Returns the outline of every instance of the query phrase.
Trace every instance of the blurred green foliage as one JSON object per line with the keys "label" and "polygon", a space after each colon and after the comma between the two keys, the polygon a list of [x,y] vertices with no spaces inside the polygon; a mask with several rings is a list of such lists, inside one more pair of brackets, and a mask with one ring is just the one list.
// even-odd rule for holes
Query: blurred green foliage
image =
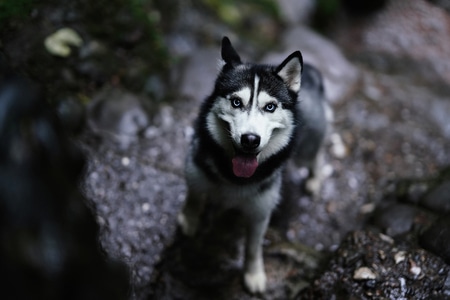
{"label": "blurred green foliage", "polygon": [[249,43],[254,42],[265,47],[271,47],[277,40],[279,30],[282,24],[281,15],[278,4],[276,0],[201,0],[196,3],[207,12],[205,13],[214,17],[219,21],[225,24],[233,32],[246,39]]}
{"label": "blurred green foliage", "polygon": [[126,3],[128,3],[134,16],[145,26],[145,30],[148,37],[152,46],[152,51],[159,61],[164,63],[162,65],[167,65],[169,59],[168,55],[168,51],[165,44],[163,36],[163,28],[161,20],[162,18],[162,8],[158,5],[158,1],[146,0],[130,0]]}
{"label": "blurred green foliage", "polygon": [[334,23],[339,12],[341,8],[341,0],[316,0],[316,8],[313,17],[312,23],[312,27],[316,29],[323,32],[328,30],[330,26]]}
{"label": "blurred green foliage", "polygon": [[229,25],[234,26],[238,26],[242,24],[249,15],[247,12],[255,11],[259,11],[275,19],[279,19],[279,11],[278,6],[276,2],[272,0],[226,0],[202,0],[203,4],[208,7],[218,15],[220,19]]}
{"label": "blurred green foliage", "polygon": [[318,11],[325,16],[331,16],[333,15],[339,10],[340,6],[340,0],[316,0],[317,6],[317,11]]}
{"label": "blurred green foliage", "polygon": [[0,23],[9,18],[14,17],[22,17],[27,15],[31,9],[33,4],[34,0],[0,0]]}

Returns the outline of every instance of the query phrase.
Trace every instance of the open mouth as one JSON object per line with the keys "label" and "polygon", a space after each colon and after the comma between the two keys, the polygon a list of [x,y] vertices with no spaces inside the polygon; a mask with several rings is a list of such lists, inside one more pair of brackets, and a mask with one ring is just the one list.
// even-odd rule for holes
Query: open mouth
{"label": "open mouth", "polygon": [[238,151],[236,151],[235,155],[232,160],[233,170],[234,175],[238,177],[248,178],[252,176],[255,172],[258,166],[258,164],[257,157],[258,153],[249,153]]}

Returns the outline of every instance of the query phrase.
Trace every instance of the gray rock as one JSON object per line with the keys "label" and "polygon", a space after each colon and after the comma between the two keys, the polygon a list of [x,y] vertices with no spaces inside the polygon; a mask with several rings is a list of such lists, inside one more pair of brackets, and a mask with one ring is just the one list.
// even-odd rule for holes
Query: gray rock
{"label": "gray rock", "polygon": [[446,0],[427,0],[432,3],[433,3],[438,6],[442,7],[443,9],[447,10],[448,13],[450,13],[450,2]]}
{"label": "gray rock", "polygon": [[280,8],[281,17],[283,21],[292,25],[301,23],[303,24],[307,23],[310,19],[313,12],[316,7],[316,2],[312,0],[278,0],[279,10]]}
{"label": "gray rock", "polygon": [[88,123],[93,132],[99,135],[110,138],[121,143],[124,147],[125,146],[137,138],[138,134],[144,130],[149,125],[149,120],[146,112],[143,106],[143,101],[150,101],[140,99],[135,95],[121,89],[116,88],[106,87],[95,95],[88,107]]}
{"label": "gray rock", "polygon": [[221,60],[220,53],[220,44],[215,47],[199,49],[193,52],[187,59],[180,88],[180,94],[185,97],[196,100],[200,102],[208,96],[212,90],[214,83],[214,81],[218,73]]}
{"label": "gray rock", "polygon": [[420,245],[427,250],[443,258],[446,262],[450,264],[450,214],[447,213],[439,218],[426,230],[420,235],[419,240]]}
{"label": "gray rock", "polygon": [[304,61],[309,63],[320,70],[324,78],[324,84],[326,96],[332,103],[342,99],[347,96],[352,92],[359,77],[359,70],[347,60],[341,51],[334,43],[308,28],[301,26],[291,28],[285,32],[282,38],[282,51],[278,53],[269,53],[263,60],[263,62],[279,64],[285,57],[297,49],[302,52]]}
{"label": "gray rock", "polygon": [[361,38],[363,50],[367,50],[390,55],[397,59],[406,57],[415,61],[422,65],[420,72],[426,75],[440,78],[447,83],[450,82],[450,63],[448,59],[450,55],[450,41],[442,37],[450,36],[450,28],[448,25],[450,21],[450,15],[444,10],[427,1],[415,0],[399,0],[397,1],[390,1],[385,10],[380,13],[361,28],[363,33]]}
{"label": "gray rock", "polygon": [[420,203],[423,206],[439,213],[446,213],[450,211],[450,181],[445,181],[432,190],[424,197]]}
{"label": "gray rock", "polygon": [[360,267],[354,271],[353,279],[358,280],[373,280],[377,279],[377,276],[370,268],[366,267]]}
{"label": "gray rock", "polygon": [[90,158],[86,175],[86,181],[83,187],[84,193],[89,201],[96,207],[97,220],[102,226],[100,240],[108,256],[119,259],[127,264],[131,273],[133,289],[132,296],[136,299],[145,299],[149,284],[155,268],[163,254],[164,249],[172,243],[175,235],[176,225],[176,216],[184,199],[185,189],[183,179],[176,175],[159,170],[149,165],[147,149],[136,148],[139,144],[133,144],[127,150],[126,155],[116,148],[106,144],[84,145]]}
{"label": "gray rock", "polygon": [[415,207],[411,205],[394,203],[383,208],[376,210],[374,214],[374,219],[373,223],[384,232],[389,235],[394,236],[400,235],[409,232],[413,227],[416,216],[421,212]]}

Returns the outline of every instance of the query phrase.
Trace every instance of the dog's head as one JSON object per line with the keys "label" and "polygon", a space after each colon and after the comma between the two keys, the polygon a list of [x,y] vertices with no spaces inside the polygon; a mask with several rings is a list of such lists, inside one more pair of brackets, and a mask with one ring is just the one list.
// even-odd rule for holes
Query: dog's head
{"label": "dog's head", "polygon": [[234,175],[240,177],[251,177],[257,169],[258,165],[285,148],[291,141],[296,125],[296,113],[295,108],[301,84],[301,74],[303,65],[301,52],[297,51],[288,56],[280,65],[274,66],[242,63],[240,57],[232,46],[228,38],[224,37],[222,43],[222,57],[224,64],[216,81],[211,108],[207,116],[207,129],[213,138],[231,157]]}

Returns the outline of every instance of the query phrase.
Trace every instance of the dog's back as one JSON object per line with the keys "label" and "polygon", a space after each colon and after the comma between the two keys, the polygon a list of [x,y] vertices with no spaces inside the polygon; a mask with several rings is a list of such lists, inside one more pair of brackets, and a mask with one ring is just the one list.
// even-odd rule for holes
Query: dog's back
{"label": "dog's back", "polygon": [[327,111],[329,107],[324,94],[324,89],[322,77],[319,71],[314,67],[306,63],[303,68],[302,79],[302,88],[299,97],[298,107],[301,122],[299,126],[298,134],[296,140],[296,149],[293,155],[293,159],[300,165],[308,166],[315,158],[321,146],[327,131]]}

